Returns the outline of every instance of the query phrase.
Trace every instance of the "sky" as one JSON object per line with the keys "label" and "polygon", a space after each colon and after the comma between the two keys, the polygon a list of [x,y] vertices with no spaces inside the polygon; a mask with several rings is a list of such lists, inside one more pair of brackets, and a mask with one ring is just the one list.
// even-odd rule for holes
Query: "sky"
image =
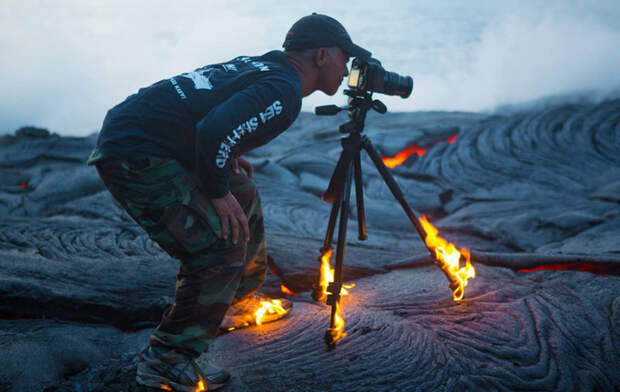
{"label": "sky", "polygon": [[[381,96],[391,111],[447,110],[490,111],[499,106],[531,101],[551,96],[585,95],[598,99],[617,95],[620,85],[620,1],[547,0],[459,1],[454,0],[428,1],[413,0],[337,2],[333,1],[296,2],[275,0],[252,1],[190,0],[167,1],[69,0],[45,1],[23,0],[4,0],[0,12],[0,83],[4,87],[0,93],[0,134],[11,133],[20,126],[29,125],[44,127],[62,135],[87,135],[98,131],[107,110],[141,87],[208,64],[226,61],[240,55],[257,55],[280,48],[286,31],[300,17],[315,11],[335,17],[345,26],[355,42],[373,53],[387,70],[414,77],[414,92],[409,99]],[[333,98],[318,92],[304,99],[302,110],[311,112],[315,106],[326,104],[346,104],[346,98],[340,90]]]}

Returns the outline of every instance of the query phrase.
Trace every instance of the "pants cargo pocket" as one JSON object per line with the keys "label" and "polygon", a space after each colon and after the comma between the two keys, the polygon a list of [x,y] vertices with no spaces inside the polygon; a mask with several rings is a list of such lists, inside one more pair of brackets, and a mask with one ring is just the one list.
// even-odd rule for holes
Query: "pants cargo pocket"
{"label": "pants cargo pocket", "polygon": [[185,195],[182,202],[176,202],[166,207],[160,219],[159,226],[166,229],[169,235],[174,239],[174,243],[170,244],[163,248],[174,257],[182,258],[189,257],[199,254],[211,248],[215,243],[219,241],[219,235],[221,232],[219,220],[214,209],[206,197],[196,187]]}

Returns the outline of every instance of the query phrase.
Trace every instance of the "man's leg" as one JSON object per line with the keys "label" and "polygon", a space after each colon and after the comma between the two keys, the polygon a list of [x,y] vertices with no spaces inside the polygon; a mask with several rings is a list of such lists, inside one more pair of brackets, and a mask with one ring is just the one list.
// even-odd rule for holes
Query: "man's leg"
{"label": "man's leg", "polygon": [[[105,184],[115,198],[128,212],[166,252],[182,262],[178,277],[174,305],[166,310],[161,322],[151,337],[151,345],[155,354],[164,361],[175,363],[199,356],[215,336],[222,319],[239,286],[246,258],[246,247],[244,241],[239,241],[238,246],[233,246],[230,239],[220,240],[221,227],[215,211],[207,198],[200,191],[191,175],[175,160],[151,160],[131,162],[115,161],[104,161],[98,164],[97,168]],[[252,220],[251,231],[262,233],[262,221],[254,213],[256,206],[251,196],[256,193],[256,188],[247,184],[241,190],[244,210]]]}
{"label": "man's leg", "polygon": [[247,245],[247,253],[240,283],[233,300],[234,304],[257,292],[264,282],[266,277],[267,263],[267,255],[261,201],[256,187],[253,181],[248,179],[245,175],[235,175],[233,174],[230,181],[231,191],[237,199],[244,210],[248,219],[250,231],[250,240]]}

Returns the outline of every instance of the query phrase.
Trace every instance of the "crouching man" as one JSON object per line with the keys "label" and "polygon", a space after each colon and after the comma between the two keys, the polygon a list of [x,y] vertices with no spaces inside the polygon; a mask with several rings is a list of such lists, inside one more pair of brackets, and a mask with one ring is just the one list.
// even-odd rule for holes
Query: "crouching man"
{"label": "crouching man", "polygon": [[[260,56],[241,56],[227,62],[209,65],[156,83],[140,90],[108,112],[88,164],[95,166],[106,187],[117,201],[163,250],[180,262],[173,305],[166,310],[147,347],[139,358],[136,381],[141,388],[156,390],[195,391],[201,380],[207,390],[217,389],[228,381],[229,373],[212,365],[202,369],[194,360],[207,349],[220,327],[229,328],[251,325],[254,319],[253,313],[266,297],[258,292],[266,276],[266,251],[261,204],[253,178],[253,167],[240,155],[268,142],[287,129],[300,113],[302,98],[318,90],[333,96],[348,73],[347,64],[349,57],[370,58],[369,52],[353,44],[344,27],[334,19],[324,15],[312,14],[297,21],[286,35],[283,52],[275,50]],[[283,312],[270,316],[272,321],[286,314],[293,304],[282,299]]]}

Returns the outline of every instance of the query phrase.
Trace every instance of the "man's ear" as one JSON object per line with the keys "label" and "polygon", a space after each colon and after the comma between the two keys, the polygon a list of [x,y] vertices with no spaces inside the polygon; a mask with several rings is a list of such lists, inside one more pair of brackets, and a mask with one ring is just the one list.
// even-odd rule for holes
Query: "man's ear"
{"label": "man's ear", "polygon": [[318,48],[315,54],[314,61],[316,66],[320,68],[324,66],[326,63],[328,59],[329,55],[326,48]]}

